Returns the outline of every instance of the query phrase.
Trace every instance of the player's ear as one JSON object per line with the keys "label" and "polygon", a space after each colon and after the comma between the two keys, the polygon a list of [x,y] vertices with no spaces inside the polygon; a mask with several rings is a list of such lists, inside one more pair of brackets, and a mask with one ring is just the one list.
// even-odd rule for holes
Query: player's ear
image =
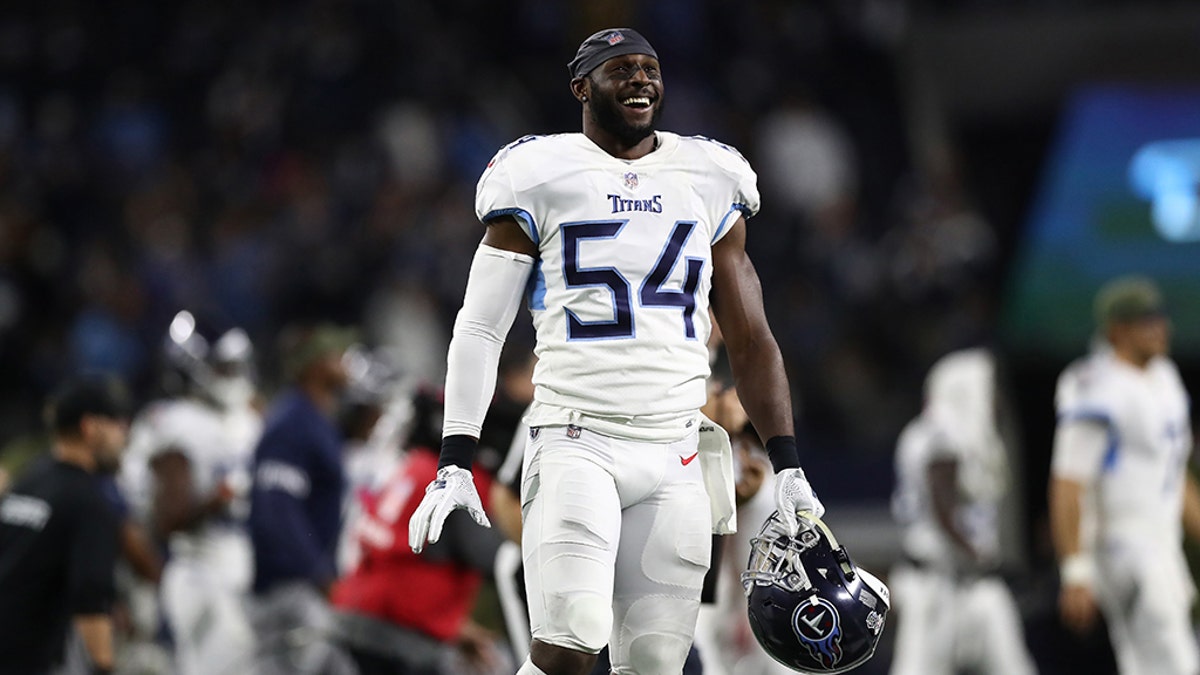
{"label": "player's ear", "polygon": [[573,96],[580,102],[586,102],[588,98],[590,84],[587,77],[576,77],[571,80],[570,87]]}

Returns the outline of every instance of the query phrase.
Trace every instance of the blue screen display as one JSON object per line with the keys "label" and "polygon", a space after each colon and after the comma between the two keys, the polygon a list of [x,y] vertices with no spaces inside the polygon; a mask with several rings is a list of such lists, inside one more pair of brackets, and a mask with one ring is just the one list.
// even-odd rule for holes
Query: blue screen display
{"label": "blue screen display", "polygon": [[1065,105],[1057,136],[1049,152],[1006,290],[1000,330],[1011,349],[1065,358],[1083,352],[1094,332],[1092,304],[1095,291],[1109,278],[1128,273],[1146,274],[1161,284],[1175,327],[1174,354],[1187,357],[1200,357],[1200,117],[1200,89],[1100,86],[1081,90]]}

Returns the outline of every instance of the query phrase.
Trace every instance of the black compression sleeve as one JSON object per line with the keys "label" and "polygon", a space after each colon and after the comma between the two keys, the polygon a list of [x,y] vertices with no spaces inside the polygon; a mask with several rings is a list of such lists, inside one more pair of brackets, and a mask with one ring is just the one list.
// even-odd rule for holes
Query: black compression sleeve
{"label": "black compression sleeve", "polygon": [[474,438],[466,435],[451,435],[443,438],[438,465],[439,469],[452,465],[467,469],[471,468],[478,445],[478,441]]}
{"label": "black compression sleeve", "polygon": [[794,436],[776,436],[766,441],[765,446],[774,470],[776,474],[785,469],[796,468],[800,467],[798,456],[797,444]]}

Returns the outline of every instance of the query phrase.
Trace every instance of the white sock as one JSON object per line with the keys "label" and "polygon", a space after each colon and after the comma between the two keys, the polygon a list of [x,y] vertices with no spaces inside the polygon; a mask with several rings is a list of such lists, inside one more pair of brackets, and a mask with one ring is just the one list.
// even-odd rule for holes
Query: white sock
{"label": "white sock", "polygon": [[548,675],[535,665],[532,662],[528,656],[521,667],[517,672],[516,675]]}

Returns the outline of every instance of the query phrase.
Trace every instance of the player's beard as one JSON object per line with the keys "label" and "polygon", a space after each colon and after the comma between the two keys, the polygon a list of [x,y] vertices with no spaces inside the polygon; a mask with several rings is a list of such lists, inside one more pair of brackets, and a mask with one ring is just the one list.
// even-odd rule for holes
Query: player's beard
{"label": "player's beard", "polygon": [[594,99],[589,109],[591,117],[597,126],[615,137],[624,144],[628,146],[632,146],[654,133],[662,113],[663,105],[663,97],[659,96],[656,102],[654,111],[648,124],[641,126],[636,126],[628,122],[624,116],[621,104],[617,102],[616,97],[606,97]]}

